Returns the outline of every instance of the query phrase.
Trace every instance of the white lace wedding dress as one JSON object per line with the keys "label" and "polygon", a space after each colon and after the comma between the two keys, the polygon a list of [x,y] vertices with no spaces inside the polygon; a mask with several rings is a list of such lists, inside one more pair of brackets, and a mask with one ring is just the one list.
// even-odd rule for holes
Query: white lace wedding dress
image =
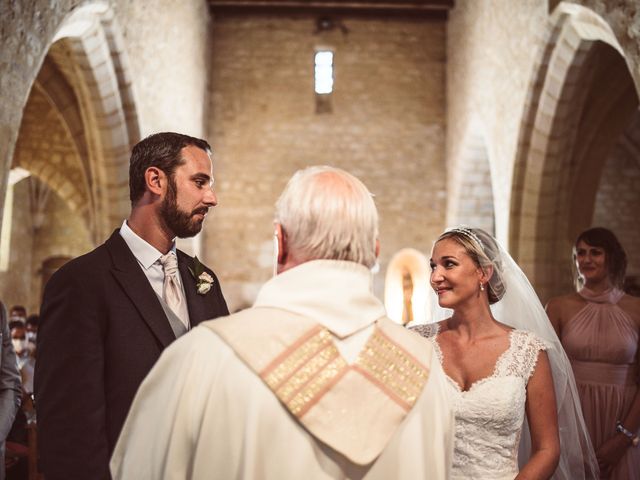
{"label": "white lace wedding dress", "polygon": [[[518,449],[525,415],[526,385],[535,368],[539,352],[548,348],[547,344],[532,333],[521,330],[511,330],[510,335],[510,346],[498,359],[491,375],[477,381],[467,390],[463,391],[455,381],[446,375],[448,392],[455,414],[455,436],[453,462],[451,474],[451,479],[498,480],[512,480],[518,473]],[[432,340],[437,356],[442,366],[443,357],[437,341],[439,324],[412,326],[413,330]]]}

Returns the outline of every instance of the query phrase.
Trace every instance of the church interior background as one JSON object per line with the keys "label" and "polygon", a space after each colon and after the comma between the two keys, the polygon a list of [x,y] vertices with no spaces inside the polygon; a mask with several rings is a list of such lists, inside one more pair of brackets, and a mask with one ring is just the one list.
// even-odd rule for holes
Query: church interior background
{"label": "church interior background", "polygon": [[374,279],[374,289],[397,321],[423,318],[428,295],[428,257],[433,241],[446,226],[463,223],[493,232],[525,270],[542,301],[572,289],[571,245],[578,232],[591,226],[606,226],[616,233],[629,254],[628,280],[637,282],[640,275],[640,111],[640,6],[636,0],[559,2],[550,0],[317,1],[313,0],[233,1],[203,0],[0,0],[0,213],[0,298],[7,304],[24,304],[30,313],[38,312],[43,284],[63,263],[100,245],[128,214],[128,159],[132,144],[157,131],[177,131],[208,139],[214,149],[214,171],[219,202],[198,238],[180,241],[179,246],[215,269],[232,311],[251,305],[261,284],[271,276],[273,206],[287,179],[299,168],[319,163],[341,167],[361,178],[374,194],[380,214],[381,269]]}

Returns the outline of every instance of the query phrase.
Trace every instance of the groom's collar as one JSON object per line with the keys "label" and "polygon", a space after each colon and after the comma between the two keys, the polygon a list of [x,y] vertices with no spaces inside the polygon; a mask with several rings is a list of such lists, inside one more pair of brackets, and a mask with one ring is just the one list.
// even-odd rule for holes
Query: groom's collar
{"label": "groom's collar", "polygon": [[[162,253],[134,232],[128,225],[125,219],[120,230],[120,234],[135,257],[136,259],[145,270],[147,269],[162,257]],[[174,239],[170,252],[171,251],[176,255],[176,244]]]}

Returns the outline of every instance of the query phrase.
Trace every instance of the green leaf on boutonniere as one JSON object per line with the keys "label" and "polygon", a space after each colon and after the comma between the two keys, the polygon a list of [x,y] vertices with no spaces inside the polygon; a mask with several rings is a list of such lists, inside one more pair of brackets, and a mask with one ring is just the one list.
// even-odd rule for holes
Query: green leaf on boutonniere
{"label": "green leaf on boutonniere", "polygon": [[194,268],[188,267],[189,270],[194,279],[198,280],[199,277],[205,270],[203,265],[199,260],[197,256],[194,256],[194,259],[193,264]]}
{"label": "green leaf on boutonniere", "polygon": [[206,271],[204,266],[195,255],[194,257],[194,268],[189,267],[189,271],[193,276],[196,282],[197,293],[201,295],[205,295],[211,288],[214,282],[213,277]]}

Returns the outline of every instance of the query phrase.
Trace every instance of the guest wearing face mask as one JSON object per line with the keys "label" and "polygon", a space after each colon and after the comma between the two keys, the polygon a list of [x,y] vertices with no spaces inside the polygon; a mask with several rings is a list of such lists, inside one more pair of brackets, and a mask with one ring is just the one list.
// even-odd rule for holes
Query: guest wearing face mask
{"label": "guest wearing face mask", "polygon": [[31,422],[35,420],[35,410],[33,402],[33,391],[35,360],[33,353],[36,345],[30,341],[31,336],[26,324],[19,320],[15,320],[10,323],[11,340],[16,356],[17,364],[22,384],[22,404],[17,413],[10,431],[7,437],[7,452],[14,457],[14,463],[7,470],[7,480],[27,478],[28,472],[28,463],[25,453],[29,443],[29,436],[28,429]]}
{"label": "guest wearing face mask", "polygon": [[18,368],[21,374],[23,389],[25,393],[30,394],[33,392],[33,378],[35,363],[35,359],[31,356],[29,351],[25,325],[17,320],[10,323],[12,343],[16,354]]}
{"label": "guest wearing face mask", "polygon": [[35,359],[36,355],[37,331],[38,331],[39,315],[37,314],[32,314],[27,317],[25,326],[26,330],[26,339],[28,344],[27,347],[32,357]]}

